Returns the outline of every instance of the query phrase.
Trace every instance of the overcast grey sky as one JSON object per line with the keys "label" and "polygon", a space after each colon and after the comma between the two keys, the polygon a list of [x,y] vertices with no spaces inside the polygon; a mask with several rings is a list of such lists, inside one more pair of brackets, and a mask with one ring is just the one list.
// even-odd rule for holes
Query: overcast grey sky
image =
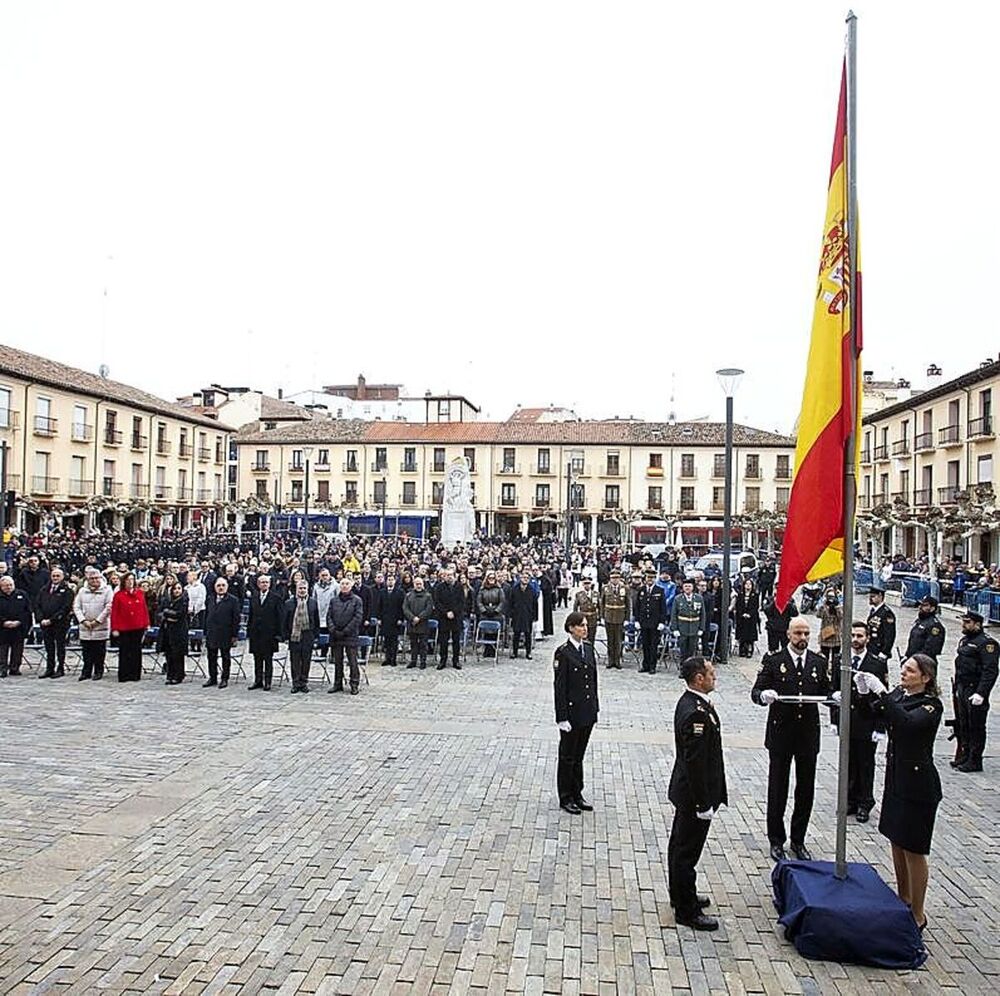
{"label": "overcast grey sky", "polygon": [[[712,371],[727,364],[748,369],[735,405],[739,421],[788,431],[799,407],[824,207],[847,5],[827,0],[789,3],[387,2],[53,2],[2,0],[0,15],[0,338],[10,344],[93,370],[106,361],[114,376],[172,398],[213,380],[293,391],[357,377],[465,393],[495,418],[517,405],[568,404],[587,416],[666,417],[673,376],[678,417],[721,416],[724,403]],[[862,2],[859,13],[859,181],[864,241],[866,368],[919,382],[929,361],[954,376],[998,350],[994,320],[1000,211],[996,194],[999,13],[995,3]]]}

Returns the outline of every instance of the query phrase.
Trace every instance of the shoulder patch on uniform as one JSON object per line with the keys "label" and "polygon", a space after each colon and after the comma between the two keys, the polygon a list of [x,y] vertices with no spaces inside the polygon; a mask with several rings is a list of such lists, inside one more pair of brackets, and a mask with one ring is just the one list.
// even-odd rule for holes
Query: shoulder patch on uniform
{"label": "shoulder patch on uniform", "polygon": [[694,735],[702,735],[704,731],[704,723],[696,723],[692,725],[692,731]]}
{"label": "shoulder patch on uniform", "polygon": [[997,644],[991,641],[985,644],[985,651],[992,653],[997,650]]}
{"label": "shoulder patch on uniform", "polygon": [[934,626],[932,628],[931,626],[931,631],[932,635],[939,635],[941,631],[940,627]]}
{"label": "shoulder patch on uniform", "polygon": [[936,707],[932,704],[928,703],[923,706],[926,710],[930,712],[934,712]]}

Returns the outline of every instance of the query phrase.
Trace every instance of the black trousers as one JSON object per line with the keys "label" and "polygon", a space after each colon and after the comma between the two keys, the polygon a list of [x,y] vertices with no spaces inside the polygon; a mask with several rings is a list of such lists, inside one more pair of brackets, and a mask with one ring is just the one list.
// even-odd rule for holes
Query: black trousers
{"label": "black trousers", "polygon": [[222,669],[221,670],[221,680],[228,682],[230,674],[231,658],[231,649],[228,645],[216,648],[211,646],[207,648],[209,678],[212,682],[219,680],[219,657],[221,656]]}
{"label": "black trousers", "polygon": [[848,773],[848,804],[850,808],[870,811],[875,803],[874,794],[875,763],[876,744],[869,738],[865,739],[861,738],[852,738],[850,743]]}
{"label": "black trousers", "polygon": [[522,635],[524,639],[526,657],[531,654],[532,644],[532,633],[530,628],[523,630],[515,629],[513,633],[512,653],[515,657],[519,650]]}
{"label": "black trousers", "polygon": [[395,666],[397,661],[398,649],[398,633],[393,628],[392,631],[387,630],[383,632],[382,636],[384,643],[384,664],[388,666]]}
{"label": "black trousers", "polygon": [[183,682],[185,675],[185,667],[186,655],[183,647],[180,648],[172,647],[166,652],[166,677],[168,681],[175,682]]}
{"label": "black trousers", "polygon": [[959,732],[959,749],[966,759],[975,764],[981,764],[986,743],[989,700],[984,700],[983,704],[977,707],[972,705],[968,698],[976,691],[976,685],[956,685],[956,710],[957,728]]}
{"label": "black trousers", "polygon": [[82,662],[81,679],[96,678],[101,678],[104,672],[107,646],[106,640],[81,640]]}
{"label": "black trousers", "polygon": [[641,627],[641,637],[643,657],[643,664],[641,670],[655,673],[656,667],[660,633],[658,629],[654,627]]}
{"label": "black trousers", "polygon": [[296,642],[289,641],[288,650],[292,684],[293,689],[307,687],[309,678],[313,646],[312,634],[303,634],[309,638]]}
{"label": "black trousers", "polygon": [[699,643],[701,638],[696,633],[691,635],[681,635],[678,646],[679,652],[679,660],[682,662],[693,656],[697,656],[699,652]]}
{"label": "black trousers", "polygon": [[5,676],[9,673],[14,674],[19,674],[23,656],[24,637],[17,637],[0,643],[0,676]]}
{"label": "black trousers", "polygon": [[421,665],[425,665],[427,656],[427,637],[426,633],[420,632],[411,632],[410,637],[410,650],[411,664],[416,665],[419,656]]}
{"label": "black trousers", "polygon": [[556,589],[556,607],[568,607],[568,598],[569,588],[560,587]]}
{"label": "black trousers", "polygon": [[679,917],[689,917],[698,913],[696,879],[696,867],[703,851],[711,821],[698,819],[694,809],[682,806],[675,809],[667,850],[669,900]]}
{"label": "black trousers", "polygon": [[459,659],[461,641],[462,621],[457,617],[453,619],[442,618],[439,623],[438,636],[440,659],[441,663],[447,663],[449,640],[452,645],[452,663],[457,663]]}
{"label": "black trousers", "polygon": [[66,652],[67,628],[61,625],[52,624],[46,627],[41,627],[46,654],[46,673],[54,673],[57,666],[60,671],[64,670]]}
{"label": "black trousers", "polygon": [[768,650],[769,653],[773,653],[782,649],[786,646],[788,641],[787,636],[787,632],[776,632],[767,628]]}
{"label": "black trousers", "polygon": [[344,676],[344,657],[346,652],[349,670],[350,688],[358,688],[360,679],[360,671],[358,661],[358,647],[345,644],[339,641],[331,641],[331,648],[335,672],[334,677],[334,688],[342,688]]}
{"label": "black trousers", "polygon": [[560,736],[557,771],[557,786],[560,803],[570,802],[582,797],[584,784],[583,771],[583,761],[594,724],[584,726],[575,727],[568,733],[560,731]]}
{"label": "black trousers", "polygon": [[254,653],[254,683],[268,687],[271,685],[273,678],[273,652],[267,653]]}
{"label": "black trousers", "polygon": [[817,753],[811,749],[801,748],[793,751],[769,751],[767,810],[767,834],[771,844],[784,845],[786,838],[784,817],[788,797],[791,767],[794,760],[796,780],[791,828],[791,842],[798,844],[804,843],[814,799]]}
{"label": "black trousers", "polygon": [[136,630],[120,631],[118,639],[118,682],[140,681],[142,671],[142,642],[145,630],[138,629]]}

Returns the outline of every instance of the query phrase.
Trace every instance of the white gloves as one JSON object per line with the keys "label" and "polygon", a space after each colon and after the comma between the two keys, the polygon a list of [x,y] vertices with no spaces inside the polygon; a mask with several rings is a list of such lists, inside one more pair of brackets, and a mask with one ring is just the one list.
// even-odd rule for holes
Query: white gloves
{"label": "white gloves", "polygon": [[662,632],[665,628],[665,627],[663,623],[659,623],[657,627],[657,631]]}
{"label": "white gloves", "polygon": [[696,817],[701,820],[707,821],[711,821],[714,815],[714,810],[711,808],[706,811],[702,812],[696,812]]}
{"label": "white gloves", "polygon": [[888,734],[885,732],[873,731],[871,739],[873,743],[877,745],[882,742],[886,742],[888,739]]}
{"label": "white gloves", "polygon": [[700,629],[697,633],[698,637],[702,637],[703,634],[701,630]]}
{"label": "white gloves", "polygon": [[778,697],[777,691],[773,689],[765,689],[760,694],[760,702],[764,705],[769,705],[777,701]]}
{"label": "white gloves", "polygon": [[879,695],[887,693],[887,688],[877,676],[868,672],[859,671],[854,676],[855,686],[859,694],[863,695],[871,693]]}
{"label": "white gloves", "polygon": [[840,705],[841,701],[842,694],[840,690],[835,690],[832,694],[831,699],[838,705]]}
{"label": "white gloves", "polygon": [[681,634],[679,630],[675,630],[674,629],[673,634],[676,638],[679,638]]}
{"label": "white gloves", "polygon": [[977,707],[982,705],[984,701],[984,697],[977,692],[972,694],[969,698],[969,700],[972,706]]}
{"label": "white gloves", "polygon": [[567,720],[562,722],[558,723],[558,729],[563,732],[567,733],[571,732],[572,726]]}

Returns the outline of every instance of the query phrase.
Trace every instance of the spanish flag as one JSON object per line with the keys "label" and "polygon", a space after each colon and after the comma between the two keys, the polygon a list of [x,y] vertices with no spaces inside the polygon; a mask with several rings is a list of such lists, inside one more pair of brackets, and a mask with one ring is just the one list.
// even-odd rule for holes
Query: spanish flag
{"label": "spanish flag", "polygon": [[852,410],[851,378],[856,378],[859,364],[856,358],[861,349],[860,294],[861,287],[860,256],[853,304],[859,314],[852,332],[852,302],[847,209],[849,190],[845,152],[847,141],[846,64],[842,76],[828,192],[828,198],[805,384],[797,436],[795,470],[783,542],[776,604],[782,610],[801,583],[837,574],[844,568],[844,476],[845,446],[855,424],[860,424],[860,383],[855,383],[856,412]]}

